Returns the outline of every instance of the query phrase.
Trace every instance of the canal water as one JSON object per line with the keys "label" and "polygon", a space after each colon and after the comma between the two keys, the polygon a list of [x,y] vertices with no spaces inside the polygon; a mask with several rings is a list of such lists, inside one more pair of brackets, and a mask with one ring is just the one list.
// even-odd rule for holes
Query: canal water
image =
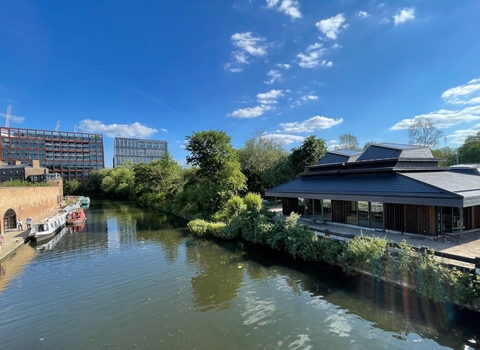
{"label": "canal water", "polygon": [[88,218],[82,232],[63,231],[53,242],[40,248],[23,246],[16,255],[3,262],[0,268],[0,349],[279,349],[478,349],[480,345],[480,318],[478,314],[451,305],[434,303],[419,297],[405,289],[391,287],[364,277],[345,276],[337,269],[292,261],[281,255],[238,242],[195,239],[189,235],[182,220],[150,209],[140,208],[131,202],[93,201],[87,212]]}

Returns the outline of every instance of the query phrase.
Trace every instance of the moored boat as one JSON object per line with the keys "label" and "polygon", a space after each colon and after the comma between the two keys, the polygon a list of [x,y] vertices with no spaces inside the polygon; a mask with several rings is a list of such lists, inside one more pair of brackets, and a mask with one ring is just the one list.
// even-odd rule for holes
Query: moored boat
{"label": "moored boat", "polygon": [[90,204],[90,198],[88,197],[83,197],[80,201],[80,205],[84,207],[88,207]]}
{"label": "moored boat", "polygon": [[64,211],[60,211],[55,215],[38,222],[34,224],[32,224],[31,229],[27,237],[25,238],[24,243],[38,243],[45,242],[55,236],[57,232],[59,232],[66,224],[66,218],[68,213]]}
{"label": "moored boat", "polygon": [[85,221],[86,220],[86,216],[85,211],[83,207],[80,207],[73,210],[68,213],[67,218],[66,224],[69,225],[79,225]]}

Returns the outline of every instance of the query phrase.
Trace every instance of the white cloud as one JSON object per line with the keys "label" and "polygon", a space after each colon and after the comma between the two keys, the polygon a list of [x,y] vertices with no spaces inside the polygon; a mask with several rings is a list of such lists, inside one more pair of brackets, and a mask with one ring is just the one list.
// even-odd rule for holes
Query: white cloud
{"label": "white cloud", "polygon": [[315,95],[314,91],[312,91],[307,94],[303,96],[302,96],[289,107],[295,108],[294,107],[303,105],[310,101],[317,100],[318,98],[319,97]]}
{"label": "white cloud", "polygon": [[256,56],[261,56],[266,55],[266,45],[264,44],[265,40],[264,38],[256,37],[252,36],[252,32],[245,32],[243,33],[236,33],[231,36],[231,39],[234,46],[236,46],[243,51],[247,52],[251,55]]}
{"label": "white cloud", "polygon": [[274,109],[273,105],[278,103],[277,98],[284,96],[283,91],[273,89],[268,92],[257,94],[257,100],[259,104],[258,106],[238,109],[231,113],[227,114],[228,117],[247,118],[254,118],[258,117],[262,115],[267,111]]}
{"label": "white cloud", "polygon": [[303,96],[300,98],[304,101],[313,100],[317,100],[318,98],[318,96],[314,95],[312,91],[310,94]]}
{"label": "white cloud", "polygon": [[413,8],[403,8],[398,14],[393,16],[394,21],[395,25],[401,24],[406,22],[407,21],[415,19],[415,9]]}
{"label": "white cloud", "polygon": [[271,106],[267,106],[261,105],[262,106],[250,107],[236,110],[230,114],[228,114],[229,117],[246,118],[254,118],[258,117],[262,115],[268,110],[272,109],[272,107]]}
{"label": "white cloud", "polygon": [[308,46],[306,50],[307,52],[316,51],[322,48],[323,46],[323,44],[319,43],[315,43],[313,44]]}
{"label": "white cloud", "polygon": [[165,128],[161,128],[160,130],[164,132],[168,132],[169,131]]}
{"label": "white cloud", "polygon": [[364,11],[358,11],[357,14],[358,17],[365,18],[370,16],[370,14],[368,12]]}
{"label": "white cloud", "polygon": [[339,32],[341,28],[346,28],[346,25],[343,25],[344,21],[345,23],[345,18],[343,14],[339,14],[337,15],[332,17],[324,20],[322,20],[316,23],[316,25],[321,32],[328,38],[335,40],[337,39],[337,35]]}
{"label": "white cloud", "polygon": [[268,133],[263,135],[263,137],[276,140],[284,144],[289,144],[295,142],[302,142],[305,138],[301,136],[278,133]]}
{"label": "white cloud", "polygon": [[[19,116],[10,115],[10,123],[22,123],[25,119],[25,117]],[[0,113],[0,116],[4,118],[6,118],[6,114],[2,113]]]}
{"label": "white cloud", "polygon": [[[472,79],[467,84],[448,89],[441,96],[446,103],[455,105],[462,104],[470,104],[471,106],[456,110],[442,109],[432,112],[416,116],[410,119],[405,119],[391,127],[390,130],[395,130],[408,129],[409,126],[419,120],[428,118],[429,119],[436,123],[437,127],[442,128],[447,128],[458,124],[472,122],[480,119],[480,79]],[[459,137],[455,136],[456,140],[461,139]]]}
{"label": "white cloud", "polygon": [[93,133],[99,133],[104,134],[109,137],[113,137],[142,138],[146,138],[150,136],[157,131],[157,129],[151,128],[136,122],[130,125],[126,124],[113,124],[107,125],[97,120],[85,119],[80,121],[78,127],[82,132]]}
{"label": "white cloud", "polygon": [[316,116],[303,122],[283,123],[280,124],[284,132],[297,133],[312,132],[316,130],[328,129],[335,125],[337,125],[343,122],[342,118],[338,119],[328,118],[321,116]]}
{"label": "white cloud", "polygon": [[279,102],[276,100],[284,95],[282,90],[276,90],[274,89],[270,91],[265,93],[261,93],[257,94],[257,99],[260,104],[275,104]]}
{"label": "white cloud", "polygon": [[343,47],[337,43],[335,43],[330,47],[333,49],[338,49]]}
{"label": "white cloud", "polygon": [[476,135],[479,131],[480,133],[480,124],[476,124],[474,125],[468,129],[462,130],[457,130],[452,134],[447,136],[447,139],[448,137],[450,143],[455,144],[462,145],[467,137],[471,135]]}
{"label": "white cloud", "polygon": [[443,109],[433,112],[416,116],[411,119],[405,119],[391,127],[390,130],[399,130],[406,129],[413,124],[419,120],[428,119],[432,120],[438,128],[447,128],[461,123],[465,123],[474,121],[480,119],[480,105],[465,108],[457,111],[453,110],[447,110]]}
{"label": "white cloud", "polygon": [[282,75],[278,70],[270,70],[267,74],[270,78],[270,80],[266,81],[265,82],[265,83],[270,85],[277,81],[278,81],[281,79]]}
{"label": "white cloud", "polygon": [[290,69],[291,65],[289,64],[277,64],[277,66],[282,68],[289,69]]}
{"label": "white cloud", "polygon": [[[473,104],[480,103],[480,83],[480,79],[473,79],[466,84],[446,90],[441,96],[447,103],[456,104]],[[474,93],[479,96],[472,96]]]}
{"label": "white cloud", "polygon": [[233,62],[227,63],[224,65],[224,69],[228,70],[231,72],[241,72],[243,68],[239,68],[238,65],[242,65],[249,64],[249,60],[250,56],[265,56],[267,53],[267,48],[268,46],[265,42],[265,38],[259,37],[254,37],[251,32],[246,32],[242,33],[236,33],[231,36],[232,45],[238,48],[238,50],[232,52]]}
{"label": "white cloud", "polygon": [[267,8],[276,8],[279,12],[283,12],[285,14],[289,16],[293,19],[299,18],[303,17],[299,9],[299,5],[298,1],[294,0],[266,0],[267,4]]}

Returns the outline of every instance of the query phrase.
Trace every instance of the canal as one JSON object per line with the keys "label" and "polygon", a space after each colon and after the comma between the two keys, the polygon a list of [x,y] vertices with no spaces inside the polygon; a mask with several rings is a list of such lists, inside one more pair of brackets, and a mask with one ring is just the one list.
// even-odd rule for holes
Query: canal
{"label": "canal", "polygon": [[184,220],[127,202],[92,201],[82,232],[63,231],[55,241],[41,249],[25,245],[12,257],[1,263],[0,271],[0,349],[360,349],[480,349],[480,315],[448,304],[436,303],[421,298],[408,290],[383,284],[361,276],[345,276],[337,269],[292,261],[278,254],[239,242],[199,240],[189,236]]}

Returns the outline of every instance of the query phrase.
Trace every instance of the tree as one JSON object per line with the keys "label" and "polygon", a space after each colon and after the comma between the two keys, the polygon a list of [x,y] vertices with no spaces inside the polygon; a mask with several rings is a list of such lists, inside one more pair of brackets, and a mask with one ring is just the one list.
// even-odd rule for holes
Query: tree
{"label": "tree", "polygon": [[316,164],[327,152],[327,147],[326,143],[324,139],[317,139],[315,135],[311,135],[306,138],[303,142],[301,146],[293,149],[289,157],[292,171],[295,176],[300,173],[305,172],[305,167]]}
{"label": "tree", "polygon": [[63,191],[65,195],[74,195],[78,194],[79,189],[81,186],[80,182],[75,179],[67,181],[64,182]]}
{"label": "tree", "polygon": [[448,147],[442,147],[444,148],[432,150],[432,154],[433,154],[435,158],[445,159],[445,161],[440,162],[439,165],[442,166],[448,166],[455,165],[457,160],[457,149],[452,148]]}
{"label": "tree", "polygon": [[369,147],[372,145],[376,144],[376,142],[374,141],[369,141],[365,143],[363,147],[363,151],[364,151]]}
{"label": "tree", "polygon": [[466,138],[463,145],[458,148],[460,163],[480,163],[480,131],[475,135],[471,135]]}
{"label": "tree", "polygon": [[251,192],[263,193],[268,186],[268,183],[265,179],[265,172],[288,154],[285,151],[281,142],[274,139],[265,137],[265,132],[261,130],[257,131],[247,140],[242,148],[238,150],[238,154],[242,173],[247,177],[247,190]]}
{"label": "tree", "polygon": [[[190,151],[192,155],[187,157],[187,163],[196,166],[196,177],[189,177],[183,192],[179,197],[175,204],[176,210],[180,210],[186,216],[190,213],[198,213],[208,218],[217,212],[223,209],[228,200],[246,188],[246,180],[245,176],[241,171],[237,153],[233,148],[231,144],[231,139],[225,132],[210,130],[211,131],[194,132],[192,136],[188,136],[186,149]],[[188,211],[181,207],[181,203],[189,207]]]}
{"label": "tree", "polygon": [[190,152],[191,156],[186,156],[187,164],[199,167],[199,176],[214,177],[223,169],[227,162],[235,158],[236,160],[236,155],[231,143],[231,138],[223,131],[210,130],[210,131],[193,132],[192,136],[187,136],[186,150]]}
{"label": "tree", "polygon": [[439,144],[440,139],[443,135],[443,132],[437,128],[435,123],[429,119],[421,119],[409,126],[408,130],[409,140],[409,144],[416,145],[420,145],[427,146],[431,148],[436,148]]}
{"label": "tree", "polygon": [[352,134],[344,134],[340,136],[339,140],[339,144],[334,147],[335,150],[347,149],[350,150],[360,150],[359,143],[357,137]]}

